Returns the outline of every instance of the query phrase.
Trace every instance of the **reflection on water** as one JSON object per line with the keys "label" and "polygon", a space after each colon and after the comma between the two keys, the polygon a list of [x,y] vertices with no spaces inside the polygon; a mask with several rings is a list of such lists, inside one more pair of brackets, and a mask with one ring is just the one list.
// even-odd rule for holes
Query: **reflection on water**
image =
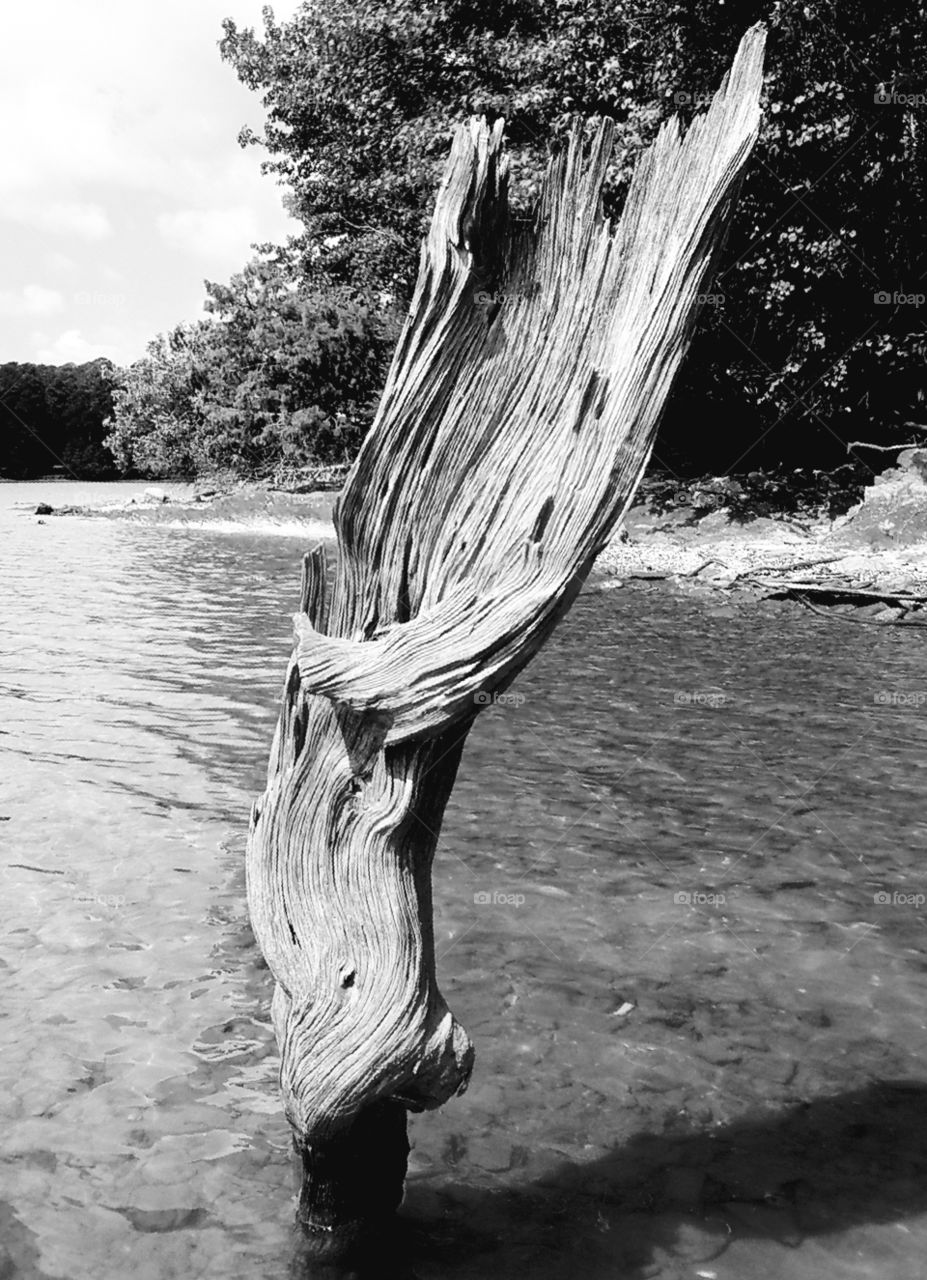
{"label": "reflection on water", "polygon": [[[584,594],[552,644],[471,734],[436,861],[436,930],[443,990],[478,1045],[474,1082],[466,1096],[411,1124],[414,1149],[394,1272],[380,1262],[374,1274],[431,1277],[718,1277],[920,1277],[927,1242],[924,809],[927,688],[919,632],[832,623],[785,606],[705,605],[652,590]],[[90,1278],[283,1277],[301,1273],[291,1231],[293,1175],[276,1089],[268,978],[247,925],[241,865],[247,809],[262,780],[298,585],[298,538],[31,516],[36,501],[81,501],[77,486],[0,485],[3,609],[0,615],[0,873],[3,877],[0,1115],[0,1276]]]}

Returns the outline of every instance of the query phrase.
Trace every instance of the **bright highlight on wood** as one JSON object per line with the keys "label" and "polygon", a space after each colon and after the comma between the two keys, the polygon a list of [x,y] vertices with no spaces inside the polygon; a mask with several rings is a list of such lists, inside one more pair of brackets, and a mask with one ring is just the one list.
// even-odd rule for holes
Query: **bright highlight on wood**
{"label": "bright highlight on wood", "polygon": [[285,1107],[305,1163],[301,1216],[306,1228],[338,1235],[391,1211],[401,1196],[406,1151],[404,1110],[436,1107],[467,1086],[474,1050],[437,989],[432,931],[431,863],[466,733],[480,708],[527,664],[568,609],[629,504],[649,456],[661,411],[685,352],[759,122],[764,33],[758,26],[747,33],[710,109],[685,132],[671,119],[638,163],[622,216],[614,228],[601,217],[601,190],[612,151],[614,124],[603,120],[584,155],[581,124],[550,165],[534,222],[521,226],[508,220],[502,126],[475,119],[458,128],[422,254],[417,288],[375,421],[336,506],[338,558],[330,584],[321,548],[307,555],[296,635],[264,795],[254,808],[247,861],[253,927],[277,984],[273,1008]]}

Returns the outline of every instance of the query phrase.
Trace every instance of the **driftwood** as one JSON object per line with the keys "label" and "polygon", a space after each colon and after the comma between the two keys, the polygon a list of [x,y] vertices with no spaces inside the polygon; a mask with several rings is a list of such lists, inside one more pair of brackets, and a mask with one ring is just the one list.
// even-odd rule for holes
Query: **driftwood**
{"label": "driftwood", "polygon": [[841,604],[870,605],[881,603],[896,605],[908,610],[918,609],[927,603],[927,596],[911,591],[894,591],[887,587],[869,589],[835,581],[819,580],[811,581],[805,580],[761,579],[749,574],[742,574],[740,580],[762,589],[766,595],[796,598],[814,596],[827,604]]}
{"label": "driftwood", "polygon": [[[792,581],[751,579],[769,593],[815,595],[835,603],[875,604],[881,602],[894,603],[913,607],[924,604],[927,600],[924,595],[903,591],[896,592],[886,588],[870,590],[833,582],[829,583],[824,581],[810,582],[802,580]],[[744,575],[746,580],[751,580],[748,575]]]}
{"label": "driftwood", "polygon": [[911,442],[900,444],[881,445],[862,441],[852,441],[847,443],[847,453],[859,448],[867,448],[875,451],[888,452],[899,452],[909,448],[918,448],[923,447],[916,442]]}
{"label": "driftwood", "polygon": [[[923,630],[925,624],[906,620],[909,612],[914,612],[919,606],[898,605],[900,612],[898,617],[884,618],[879,616],[872,618],[863,618],[844,612],[835,612],[832,607],[820,608],[809,599],[808,593],[796,589],[778,594],[777,598],[793,599],[805,607],[809,611],[830,621],[836,619],[842,622],[876,627],[893,626],[916,627]],[[875,600],[862,601],[858,599],[826,599],[824,603],[828,606],[845,603],[857,605],[863,603],[884,603],[895,598],[878,596]]]}
{"label": "driftwood", "polygon": [[466,735],[479,708],[504,689],[552,634],[630,502],[652,447],[659,415],[685,350],[758,126],[764,32],[750,30],[710,109],[683,133],[672,119],[640,160],[618,226],[602,220],[599,197],[612,152],[614,124],[602,121],[584,158],[581,124],[550,165],[534,223],[514,226],[507,215],[502,126],[475,119],[458,128],[422,254],[417,288],[375,421],[334,509],[339,555],[330,584],[322,549],[308,554],[296,634],[264,794],[253,809],[247,861],[249,903],[255,933],[276,982],[273,1010],[285,1107],[305,1169],[299,1214],[305,1229],[337,1250],[367,1223],[391,1212],[401,1197],[407,1150],[406,1111],[436,1107],[467,1086],[474,1050],[438,990],[435,976],[430,879],[433,852]]}

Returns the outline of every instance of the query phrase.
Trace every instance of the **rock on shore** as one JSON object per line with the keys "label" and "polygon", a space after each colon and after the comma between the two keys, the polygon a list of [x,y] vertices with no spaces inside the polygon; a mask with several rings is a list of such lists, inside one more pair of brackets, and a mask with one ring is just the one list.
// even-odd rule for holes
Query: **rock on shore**
{"label": "rock on shore", "polygon": [[599,558],[596,568],[620,580],[661,577],[684,583],[717,587],[743,586],[766,593],[776,584],[788,582],[822,593],[871,593],[874,601],[902,596],[927,596],[927,450],[909,449],[900,454],[897,466],[877,477],[857,505],[835,520],[820,517],[810,521],[795,517],[732,520],[729,512],[719,508],[706,515],[696,506],[658,513],[642,505],[631,509],[620,532]]}

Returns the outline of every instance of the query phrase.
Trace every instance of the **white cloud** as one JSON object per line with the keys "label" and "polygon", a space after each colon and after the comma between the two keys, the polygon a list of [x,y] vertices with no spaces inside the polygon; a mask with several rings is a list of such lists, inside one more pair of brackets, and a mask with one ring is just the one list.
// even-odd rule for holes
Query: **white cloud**
{"label": "white cloud", "polygon": [[253,209],[245,205],[222,209],[187,209],[160,215],[157,220],[158,231],[169,245],[201,257],[237,261],[241,266],[250,255],[249,245],[259,238],[259,230]]}
{"label": "white cloud", "polygon": [[[4,15],[3,43],[0,47],[0,105],[5,119],[16,118],[17,128],[4,134],[0,194],[31,193],[42,187],[79,189],[105,182],[123,188],[154,190],[197,204],[206,204],[217,177],[258,177],[255,154],[248,156],[237,146],[237,131],[246,121],[259,126],[263,115],[258,97],[239,83],[233,67],[221,61],[217,47],[223,18],[231,13],[240,26],[261,26],[259,1],[251,0],[97,0],[90,6],[67,0],[39,0],[38,4],[15,7]],[[297,7],[291,3],[274,6],[278,19]]]}
{"label": "white cloud", "polygon": [[98,204],[73,201],[53,203],[37,210],[33,210],[33,220],[41,229],[55,234],[64,235],[72,234],[82,239],[93,240],[106,239],[113,231],[106,211]]}
{"label": "white cloud", "polygon": [[[150,337],[202,311],[204,274],[220,281],[243,267],[255,241],[280,241],[299,227],[283,210],[281,189],[260,171],[261,151],[236,144],[242,124],[260,129],[264,116],[259,96],[239,83],[232,67],[222,62],[217,48],[224,16],[261,31],[262,0],[101,0],[83,6],[71,0],[41,0],[5,11],[0,49],[0,119],[17,121],[0,143],[0,361],[45,359],[104,354],[117,347],[121,360],[140,355]],[[62,332],[34,334],[21,318],[57,314]],[[272,4],[278,22],[291,17],[300,0]],[[106,307],[119,295],[118,327]],[[62,288],[35,293],[41,278]]]}
{"label": "white cloud", "polygon": [[[115,361],[116,351],[115,344],[86,339],[80,330],[73,328],[64,331],[48,345],[38,347],[35,357],[36,362],[42,364],[85,363],[102,356],[107,356]],[[46,335],[35,335],[40,343]]]}
{"label": "white cloud", "polygon": [[112,234],[112,227],[105,210],[98,203],[75,201],[51,201],[43,198],[14,197],[5,199],[1,215],[11,221],[19,222],[52,234],[66,236],[75,236],[81,239],[93,241],[104,239]]}
{"label": "white cloud", "polygon": [[60,274],[72,274],[78,267],[78,263],[74,258],[56,249],[46,253],[43,258],[43,266],[49,273]]}
{"label": "white cloud", "polygon": [[17,290],[0,290],[0,315],[11,317],[38,316],[50,315],[63,309],[65,300],[60,292],[34,284],[28,284]]}

